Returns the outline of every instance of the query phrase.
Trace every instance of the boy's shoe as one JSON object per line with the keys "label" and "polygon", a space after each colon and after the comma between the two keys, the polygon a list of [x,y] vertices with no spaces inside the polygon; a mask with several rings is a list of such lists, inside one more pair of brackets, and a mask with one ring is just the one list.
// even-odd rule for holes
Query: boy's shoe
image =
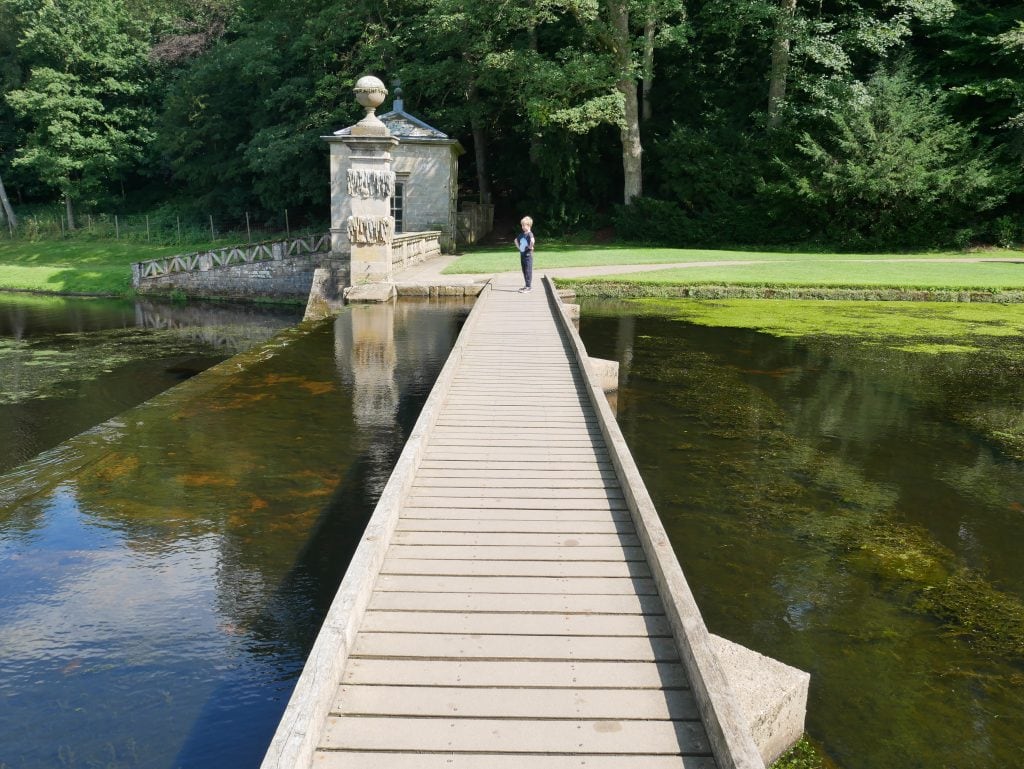
{"label": "boy's shoe", "polygon": [[531,291],[531,288],[528,286],[524,286],[517,291],[520,293],[526,293]]}

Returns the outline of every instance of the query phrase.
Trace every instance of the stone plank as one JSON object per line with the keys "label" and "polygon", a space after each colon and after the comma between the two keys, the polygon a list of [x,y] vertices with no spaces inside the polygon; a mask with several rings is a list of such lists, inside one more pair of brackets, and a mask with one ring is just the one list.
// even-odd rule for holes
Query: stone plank
{"label": "stone plank", "polygon": [[495,635],[444,633],[389,633],[359,632],[352,653],[352,657],[385,657],[443,659],[592,660],[656,662],[679,660],[673,638],[651,638],[584,636]]}
{"label": "stone plank", "polygon": [[590,661],[446,660],[354,658],[350,660],[343,677],[343,683],[382,685],[491,687],[598,688],[606,689],[612,681],[616,687],[638,689],[656,689],[689,687],[684,670],[678,662],[612,662]]}
{"label": "stone plank", "polygon": [[643,720],[697,720],[699,716],[692,693],[687,689],[657,690],[612,688],[608,689],[527,689],[455,687],[371,686],[341,685],[332,712],[336,715],[372,715],[475,718],[523,718]]}
{"label": "stone plank", "polygon": [[395,558],[433,559],[441,560],[524,561],[564,560],[571,561],[641,561],[645,559],[642,549],[638,547],[538,547],[514,546],[484,546],[392,545],[389,549],[388,557]]}
{"label": "stone plank", "polygon": [[419,611],[395,611],[373,610],[367,612],[360,627],[361,632],[400,633],[491,634],[537,636],[588,636],[665,638],[671,636],[671,630],[663,616],[655,615],[585,614],[568,614],[501,611],[503,598],[496,594],[490,611],[466,613]]}
{"label": "stone plank", "polygon": [[532,520],[482,519],[478,517],[465,519],[451,518],[415,518],[403,517],[396,528],[400,532],[438,532],[461,533],[479,532],[510,533],[516,532],[523,533],[606,534],[633,534],[635,530],[630,520],[548,520],[542,519]]}
{"label": "stone plank", "polygon": [[624,510],[596,509],[582,510],[514,509],[505,508],[483,509],[469,507],[451,508],[429,507],[405,507],[403,511],[403,520],[426,519],[468,519],[484,521],[502,520],[513,521],[632,521],[630,513]]}
{"label": "stone plank", "polygon": [[617,484],[611,487],[606,484],[595,485],[588,487],[583,485],[571,486],[555,486],[551,484],[526,484],[521,482],[511,485],[494,486],[479,483],[468,485],[426,485],[415,481],[412,493],[417,497],[464,497],[495,498],[506,497],[514,493],[518,499],[623,499],[623,493]]}
{"label": "stone plank", "polygon": [[664,609],[658,596],[629,594],[620,595],[577,593],[547,594],[526,593],[444,592],[393,592],[377,590],[372,594],[369,610],[388,611],[487,612],[499,611],[574,614],[608,614],[663,615]]}
{"label": "stone plank", "polygon": [[[556,755],[531,754],[528,758],[520,754],[468,753],[455,754],[446,752],[434,753],[335,751],[317,752],[313,764],[314,769],[626,769],[623,757],[616,755],[570,754]],[[633,755],[628,757],[628,769],[718,769],[714,758],[699,756],[653,756]]]}
{"label": "stone plank", "polygon": [[481,459],[472,455],[460,458],[426,458],[420,462],[420,470],[443,471],[448,470],[474,472],[484,471],[511,472],[521,471],[525,473],[548,472],[563,473],[577,471],[615,472],[609,460],[579,459],[567,460],[563,458],[556,463],[552,463],[546,459],[526,457],[506,460]]}
{"label": "stone plank", "polygon": [[624,500],[590,498],[592,499],[538,498],[520,498],[511,496],[493,497],[424,496],[418,494],[407,497],[407,502],[410,506],[422,508],[473,508],[527,510],[579,510],[626,511],[627,507]]}
{"label": "stone plank", "polygon": [[[581,578],[645,579],[650,577],[650,570],[645,561],[528,561],[524,560],[498,561],[463,559],[449,559],[443,560],[398,558],[392,554],[383,564],[381,578],[389,574],[461,576],[484,577],[503,577],[558,578],[562,579]],[[524,582],[522,589],[527,591],[528,585]]]}
{"label": "stone plank", "polygon": [[484,547],[502,547],[511,546],[565,548],[588,547],[639,547],[639,541],[634,533],[587,533],[573,532],[569,534],[559,533],[484,532],[436,531],[397,531],[391,541],[397,545],[430,545]]}
{"label": "stone plank", "polygon": [[710,749],[701,725],[688,721],[645,721],[403,718],[330,716],[327,720],[321,742],[322,749],[379,750],[411,750],[433,752],[579,753],[612,754],[626,756],[638,754],[657,755],[707,754]]}

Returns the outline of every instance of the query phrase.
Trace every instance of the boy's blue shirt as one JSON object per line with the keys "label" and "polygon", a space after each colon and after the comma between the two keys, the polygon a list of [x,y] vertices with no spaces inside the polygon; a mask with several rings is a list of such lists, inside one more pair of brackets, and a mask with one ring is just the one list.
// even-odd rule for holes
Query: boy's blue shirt
{"label": "boy's blue shirt", "polygon": [[516,238],[518,248],[521,254],[525,254],[534,250],[535,238],[532,231],[519,233]]}

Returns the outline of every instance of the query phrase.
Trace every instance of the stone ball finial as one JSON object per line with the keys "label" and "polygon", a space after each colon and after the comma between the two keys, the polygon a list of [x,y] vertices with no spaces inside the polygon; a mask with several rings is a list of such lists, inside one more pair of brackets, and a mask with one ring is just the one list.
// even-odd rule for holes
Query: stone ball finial
{"label": "stone ball finial", "polygon": [[383,82],[375,76],[368,75],[359,78],[353,89],[356,99],[367,111],[368,116],[374,114],[375,109],[382,104],[388,92]]}

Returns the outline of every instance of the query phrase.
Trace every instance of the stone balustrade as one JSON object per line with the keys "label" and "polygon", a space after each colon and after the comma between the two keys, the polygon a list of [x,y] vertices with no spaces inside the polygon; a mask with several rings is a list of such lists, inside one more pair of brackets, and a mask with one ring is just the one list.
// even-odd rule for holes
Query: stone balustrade
{"label": "stone balustrade", "polygon": [[142,288],[147,282],[177,273],[200,271],[205,272],[217,268],[265,262],[280,261],[292,257],[330,252],[330,233],[316,233],[278,241],[266,241],[253,244],[230,246],[203,252],[196,252],[132,263],[132,284],[137,289]]}
{"label": "stone balustrade", "polygon": [[306,236],[230,247],[139,262],[132,265],[133,286],[139,294],[163,294],[181,292],[191,297],[246,299],[264,298],[304,300],[308,295],[315,270],[323,267],[343,273],[347,268],[347,258],[330,252],[330,235],[326,232]]}
{"label": "stone balustrade", "polygon": [[392,267],[396,270],[405,268],[442,253],[441,240],[444,233],[439,230],[434,231],[428,231],[398,234],[394,236],[392,243]]}

